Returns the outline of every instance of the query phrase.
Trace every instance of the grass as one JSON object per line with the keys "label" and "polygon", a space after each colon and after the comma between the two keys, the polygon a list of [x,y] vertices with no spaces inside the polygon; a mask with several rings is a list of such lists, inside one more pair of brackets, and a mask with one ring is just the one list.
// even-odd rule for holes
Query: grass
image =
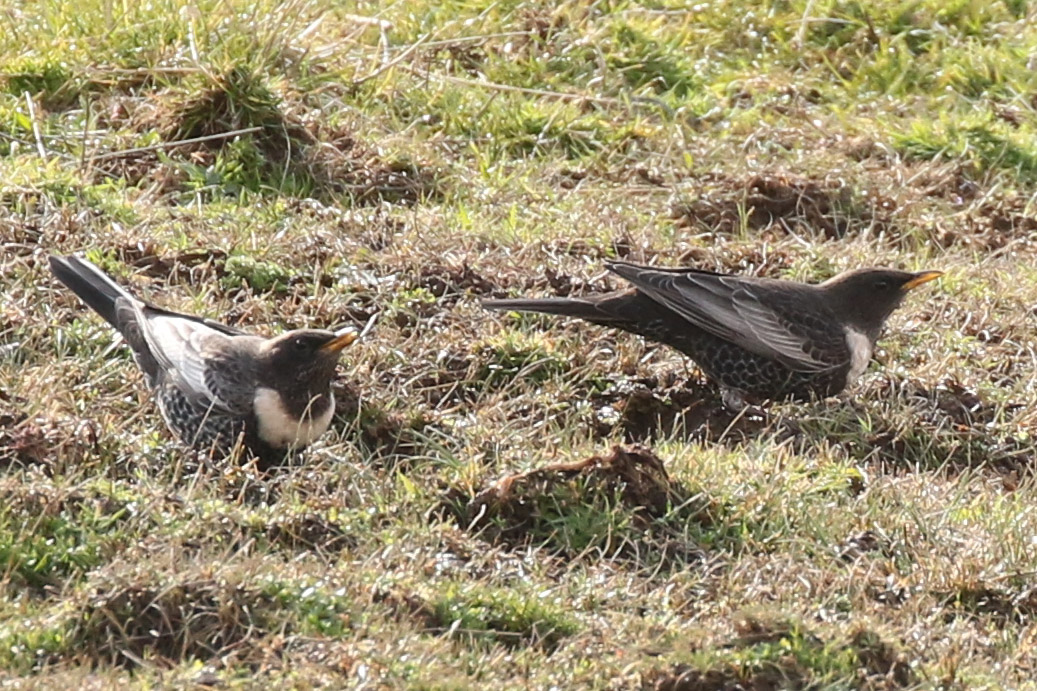
{"label": "grass", "polygon": [[[0,17],[0,658],[5,683],[37,686],[483,688],[1023,688],[1033,684],[1036,386],[1035,360],[1037,137],[1034,10],[1028,2],[814,2],[678,4],[488,2],[334,3],[325,0],[111,3],[13,2]],[[764,419],[731,416],[694,367],[672,350],[568,319],[484,312],[480,297],[580,294],[619,286],[601,267],[606,257],[814,281],[864,264],[947,271],[896,313],[866,376],[835,400],[773,405]],[[132,361],[107,328],[47,275],[46,253],[82,252],[149,300],[267,334],[294,327],[378,324],[343,360],[334,428],[300,465],[267,477],[223,462],[200,467],[165,432]]]}

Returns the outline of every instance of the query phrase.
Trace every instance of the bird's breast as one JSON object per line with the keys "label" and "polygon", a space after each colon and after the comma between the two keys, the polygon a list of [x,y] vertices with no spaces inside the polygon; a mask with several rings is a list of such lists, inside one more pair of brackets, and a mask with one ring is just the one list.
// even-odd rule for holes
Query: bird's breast
{"label": "bird's breast", "polygon": [[314,415],[307,410],[302,416],[294,415],[288,411],[283,399],[276,390],[265,387],[257,387],[253,402],[259,439],[276,448],[305,447],[320,437],[329,427],[335,406],[333,394],[328,394],[329,399],[326,405]]}
{"label": "bird's breast", "polygon": [[852,327],[846,326],[846,340],[850,355],[850,366],[846,376],[846,386],[850,384],[863,374],[870,362],[873,352],[873,344],[867,335]]}

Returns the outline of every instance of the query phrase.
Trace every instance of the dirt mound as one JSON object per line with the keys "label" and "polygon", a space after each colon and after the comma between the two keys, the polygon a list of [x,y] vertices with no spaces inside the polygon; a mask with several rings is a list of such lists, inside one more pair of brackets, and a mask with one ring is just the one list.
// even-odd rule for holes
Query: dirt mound
{"label": "dirt mound", "polygon": [[261,592],[215,579],[194,579],[162,586],[141,582],[114,584],[96,590],[82,608],[81,615],[73,634],[78,652],[100,663],[133,667],[144,659],[155,655],[173,660],[188,657],[207,659],[219,657],[247,640],[259,637],[265,631],[256,623],[253,608],[265,599]]}
{"label": "dirt mound", "polygon": [[776,226],[788,231],[800,232],[799,227],[829,238],[842,238],[854,230],[878,225],[884,228],[891,225],[892,202],[858,193],[842,180],[819,180],[782,174],[753,175],[745,180],[731,179],[721,180],[714,190],[692,200],[676,204],[671,212],[680,225],[702,231],[733,233],[745,227],[751,230],[761,230]]}
{"label": "dirt mound", "polygon": [[[736,623],[737,637],[725,644],[724,648],[738,650],[755,649],[759,654],[740,661],[719,662],[706,669],[683,663],[647,672],[642,678],[642,689],[654,691],[720,691],[748,689],[755,691],[768,691],[793,688],[813,688],[824,684],[825,659],[855,660],[861,689],[899,689],[915,684],[917,679],[905,655],[874,632],[862,629],[851,632],[848,636],[827,641],[798,625],[783,621],[767,621],[750,617]],[[841,656],[844,651],[853,656]]]}
{"label": "dirt mound", "polygon": [[661,459],[647,448],[615,446],[607,456],[596,455],[576,462],[552,464],[535,470],[506,476],[473,495],[459,487],[448,490],[438,512],[451,516],[467,529],[496,544],[519,546],[540,543],[566,554],[578,554],[589,548],[607,550],[615,556],[643,556],[645,548],[668,561],[684,563],[698,560],[702,555],[698,546],[688,541],[682,532],[670,528],[664,520],[679,506],[680,522],[715,523],[715,508],[706,501],[693,499],[687,490],[670,478]]}

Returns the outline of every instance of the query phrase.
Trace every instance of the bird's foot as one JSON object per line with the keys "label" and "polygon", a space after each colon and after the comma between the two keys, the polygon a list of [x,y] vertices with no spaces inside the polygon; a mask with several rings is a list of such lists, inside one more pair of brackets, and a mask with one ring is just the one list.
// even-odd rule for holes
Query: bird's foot
{"label": "bird's foot", "polygon": [[721,392],[722,402],[729,411],[736,413],[741,412],[748,405],[745,399],[744,393],[736,389],[722,387]]}
{"label": "bird's foot", "polygon": [[755,418],[766,419],[766,412],[761,406],[752,404],[747,400],[744,392],[726,387],[721,389],[722,402],[727,410],[740,416],[750,419]]}

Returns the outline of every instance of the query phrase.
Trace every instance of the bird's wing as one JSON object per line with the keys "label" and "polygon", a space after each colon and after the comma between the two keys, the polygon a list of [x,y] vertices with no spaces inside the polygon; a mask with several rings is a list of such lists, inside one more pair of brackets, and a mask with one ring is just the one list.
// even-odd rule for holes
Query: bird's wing
{"label": "bird's wing", "polygon": [[616,263],[609,268],[630,282],[645,294],[705,331],[753,352],[775,359],[794,371],[817,372],[833,369],[843,364],[822,356],[823,352],[837,352],[848,361],[849,356],[843,332],[834,333],[830,325],[837,320],[810,293],[796,294],[797,298],[806,302],[810,310],[794,310],[787,292],[779,292],[762,283],[714,273],[691,271],[659,271],[635,265]]}
{"label": "bird's wing", "polygon": [[229,349],[231,339],[251,339],[257,337],[232,335],[212,327],[200,320],[158,311],[153,312],[141,310],[141,323],[147,325],[142,330],[152,356],[165,376],[169,377],[190,400],[201,407],[215,411],[235,415],[244,415],[251,411],[253,393],[251,384],[253,375],[248,360],[232,356],[235,351]]}

